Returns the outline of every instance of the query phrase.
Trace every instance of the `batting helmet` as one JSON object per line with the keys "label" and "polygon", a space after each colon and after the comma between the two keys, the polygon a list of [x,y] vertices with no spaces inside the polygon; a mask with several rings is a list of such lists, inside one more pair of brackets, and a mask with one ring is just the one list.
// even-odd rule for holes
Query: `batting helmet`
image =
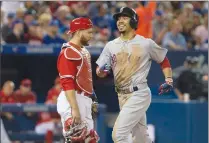
{"label": "batting helmet", "polygon": [[127,16],[131,18],[130,23],[131,28],[136,29],[137,29],[138,23],[138,16],[136,12],[134,12],[136,11],[128,7],[122,7],[120,10],[120,12],[113,15],[113,18],[117,21],[120,16]]}
{"label": "batting helmet", "polygon": [[82,18],[77,18],[71,21],[70,26],[70,31],[69,29],[68,33],[73,33],[79,30],[83,30],[86,29],[94,27],[93,26],[93,25],[92,21],[88,18],[80,17]]}

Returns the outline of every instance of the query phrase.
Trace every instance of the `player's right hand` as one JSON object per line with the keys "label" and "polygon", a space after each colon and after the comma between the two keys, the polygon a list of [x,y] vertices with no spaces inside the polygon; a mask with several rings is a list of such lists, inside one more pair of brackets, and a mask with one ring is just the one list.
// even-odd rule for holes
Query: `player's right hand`
{"label": "player's right hand", "polygon": [[98,67],[97,66],[96,71],[97,76],[100,76],[98,77],[103,78],[107,76],[107,73],[103,71]]}
{"label": "player's right hand", "polygon": [[106,66],[105,64],[102,68],[98,67],[96,69],[96,73],[99,77],[104,78],[105,77],[110,73],[111,67],[106,64]]}
{"label": "player's right hand", "polygon": [[80,113],[78,108],[74,108],[74,110],[72,107],[72,112],[73,124],[80,124],[81,122],[81,118]]}

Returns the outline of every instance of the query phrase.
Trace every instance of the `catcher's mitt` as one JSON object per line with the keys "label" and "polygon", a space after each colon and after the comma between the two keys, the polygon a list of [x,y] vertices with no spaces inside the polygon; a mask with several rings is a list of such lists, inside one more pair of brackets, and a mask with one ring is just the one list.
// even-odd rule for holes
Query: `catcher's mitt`
{"label": "catcher's mitt", "polygon": [[98,114],[98,104],[99,106],[98,102],[94,101],[92,104],[92,118],[95,119],[96,119],[96,118]]}

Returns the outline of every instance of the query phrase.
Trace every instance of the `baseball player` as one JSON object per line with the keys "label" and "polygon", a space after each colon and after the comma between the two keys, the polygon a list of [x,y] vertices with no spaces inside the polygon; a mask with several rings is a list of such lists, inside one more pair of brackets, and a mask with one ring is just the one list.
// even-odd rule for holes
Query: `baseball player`
{"label": "baseball player", "polygon": [[[117,21],[117,27],[121,36],[107,43],[100,56],[96,62],[98,66],[96,72],[99,77],[105,77],[109,71],[108,66],[112,69],[114,77],[115,89],[118,94],[119,103],[120,107],[120,112],[114,125],[113,130],[112,137],[115,143],[150,143],[152,142],[150,138],[147,133],[146,112],[150,104],[151,100],[151,93],[150,89],[147,84],[147,76],[151,66],[151,60],[153,60],[160,64],[165,77],[165,83],[160,86],[160,94],[167,92],[172,89],[172,72],[170,64],[168,59],[166,56],[167,50],[158,46],[154,41],[135,34],[135,30],[137,29],[138,17],[136,13],[133,9],[126,7],[121,8],[119,13],[114,14],[113,18]],[[132,133],[132,137],[130,136]]]}
{"label": "baseball player", "polygon": [[57,66],[60,78],[60,82],[62,87],[62,90],[58,97],[57,102],[57,110],[61,117],[61,121],[63,126],[63,134],[67,143],[84,143],[84,141],[87,143],[94,143],[98,142],[98,136],[96,132],[93,128],[93,121],[91,113],[92,101],[90,97],[92,95],[93,91],[91,63],[91,59],[90,54],[84,46],[88,46],[88,42],[93,36],[93,25],[90,19],[81,17],[82,18],[77,18],[73,20],[70,24],[70,29],[68,33],[72,34],[72,39],[68,43],[64,43],[63,45],[57,61]]}

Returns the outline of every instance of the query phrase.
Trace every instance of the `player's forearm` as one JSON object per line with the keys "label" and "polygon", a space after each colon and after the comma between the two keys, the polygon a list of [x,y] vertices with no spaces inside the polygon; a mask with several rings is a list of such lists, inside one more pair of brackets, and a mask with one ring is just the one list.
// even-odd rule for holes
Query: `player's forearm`
{"label": "player's forearm", "polygon": [[78,109],[78,106],[75,93],[75,90],[67,90],[66,92],[65,90],[66,96],[66,97],[71,107],[71,108],[76,109]]}
{"label": "player's forearm", "polygon": [[172,69],[169,67],[165,68],[162,69],[165,79],[166,78],[172,78]]}

